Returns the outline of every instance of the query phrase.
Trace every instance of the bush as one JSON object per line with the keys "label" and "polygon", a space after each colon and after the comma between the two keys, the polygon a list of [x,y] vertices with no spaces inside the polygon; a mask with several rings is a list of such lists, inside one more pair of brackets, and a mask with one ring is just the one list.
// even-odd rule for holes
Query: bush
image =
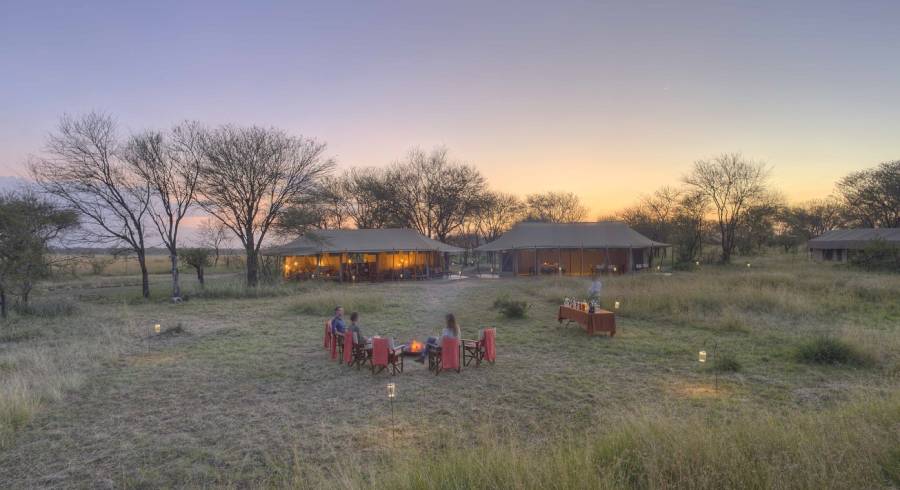
{"label": "bush", "polygon": [[507,318],[522,318],[526,316],[526,310],[528,306],[527,302],[523,301],[518,301],[507,298],[497,298],[492,306],[499,311],[501,315]]}
{"label": "bush", "polygon": [[839,365],[868,366],[874,363],[872,356],[862,351],[856,347],[842,340],[828,337],[820,337],[804,344],[799,347],[796,353],[797,359],[801,362],[812,364]]}
{"label": "bush", "polygon": [[879,239],[871,242],[868,246],[852,255],[848,258],[851,265],[868,270],[881,271],[900,272],[900,247],[889,243],[883,240]]}
{"label": "bush", "polygon": [[711,366],[712,369],[719,372],[737,372],[741,370],[741,365],[733,354],[727,353],[717,353],[715,358]]}
{"label": "bush", "polygon": [[17,304],[14,308],[17,313],[24,316],[32,316],[48,318],[74,315],[78,310],[77,305],[69,299],[55,299],[53,300],[45,300],[34,302],[34,301],[27,304]]}

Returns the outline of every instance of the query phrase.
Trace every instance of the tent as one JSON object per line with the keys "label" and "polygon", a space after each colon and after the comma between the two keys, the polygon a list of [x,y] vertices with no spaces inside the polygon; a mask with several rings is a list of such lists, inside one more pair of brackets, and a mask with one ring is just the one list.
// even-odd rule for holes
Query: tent
{"label": "tent", "polygon": [[900,228],[862,228],[860,229],[850,229],[832,230],[810,240],[807,245],[811,256],[816,259],[827,261],[846,262],[849,255],[858,250],[864,249],[877,242],[883,242],[889,245],[900,247]]}

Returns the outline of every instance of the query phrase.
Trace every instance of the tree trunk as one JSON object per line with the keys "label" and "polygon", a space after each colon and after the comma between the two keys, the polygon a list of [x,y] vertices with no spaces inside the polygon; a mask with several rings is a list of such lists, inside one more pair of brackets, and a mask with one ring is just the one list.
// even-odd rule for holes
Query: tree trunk
{"label": "tree trunk", "polygon": [[178,255],[174,253],[170,255],[171,264],[172,284],[172,298],[180,298],[181,294],[179,277],[178,264]]}
{"label": "tree trunk", "polygon": [[4,289],[0,289],[0,316],[5,320],[8,316],[7,299],[6,294]]}
{"label": "tree trunk", "polygon": [[205,286],[204,279],[204,269],[202,266],[196,268],[198,281],[202,289]]}
{"label": "tree trunk", "polygon": [[144,253],[138,253],[138,259],[141,271],[142,281],[142,295],[145,299],[150,297],[149,279],[146,263],[146,257]]}
{"label": "tree trunk", "polygon": [[247,287],[256,287],[258,284],[258,255],[256,250],[252,248],[246,248],[247,264],[246,262],[247,282]]}

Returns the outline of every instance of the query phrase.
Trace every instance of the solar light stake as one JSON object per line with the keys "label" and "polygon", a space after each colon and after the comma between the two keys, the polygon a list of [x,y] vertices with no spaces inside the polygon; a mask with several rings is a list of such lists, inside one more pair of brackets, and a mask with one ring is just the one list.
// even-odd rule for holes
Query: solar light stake
{"label": "solar light stake", "polygon": [[393,441],[395,429],[394,410],[394,400],[396,396],[396,387],[395,383],[388,383],[387,386],[387,395],[390,403],[391,411],[391,436]]}
{"label": "solar light stake", "polygon": [[155,324],[154,327],[154,331],[157,335],[160,334],[161,330],[161,325],[159,324]]}

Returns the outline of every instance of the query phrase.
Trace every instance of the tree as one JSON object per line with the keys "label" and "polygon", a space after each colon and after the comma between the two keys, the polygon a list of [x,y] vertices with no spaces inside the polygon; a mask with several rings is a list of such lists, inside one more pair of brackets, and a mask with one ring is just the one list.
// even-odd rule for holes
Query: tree
{"label": "tree", "polygon": [[801,244],[828,231],[835,229],[843,225],[846,212],[841,202],[834,198],[810,201],[796,206],[786,206],[782,208],[779,217],[781,229],[775,240],[787,251],[795,248]]}
{"label": "tree", "polygon": [[736,247],[741,254],[748,255],[762,251],[765,247],[776,243],[776,231],[780,224],[780,218],[784,205],[780,196],[773,195],[766,199],[749,206],[743,214],[738,224],[735,236]]}
{"label": "tree", "polygon": [[893,228],[900,227],[900,160],[885,162],[874,168],[851,173],[837,183],[837,190],[843,200],[849,218],[858,226],[874,228]]}
{"label": "tree", "polygon": [[227,229],[222,222],[212,218],[208,218],[201,223],[199,230],[200,242],[205,247],[212,249],[214,256],[213,265],[217,268],[222,246],[227,243]]}
{"label": "tree", "polygon": [[516,195],[497,192],[490,192],[485,195],[485,202],[477,216],[478,228],[485,241],[489,242],[497,239],[525,216],[525,205]]}
{"label": "tree", "polygon": [[31,192],[0,194],[0,316],[5,319],[8,314],[8,294],[12,292],[17,293],[23,305],[27,306],[30,293],[37,279],[47,276],[50,272],[49,251],[49,243],[58,238],[63,232],[74,229],[78,224],[78,216],[73,210],[64,208]]}
{"label": "tree", "polygon": [[345,200],[346,212],[351,222],[359,229],[405,226],[393,212],[394,206],[393,199],[394,191],[390,186],[386,170],[373,168],[354,168],[342,175],[338,181]]}
{"label": "tree", "polygon": [[314,193],[320,180],[333,166],[332,160],[324,157],[326,145],[308,138],[291,136],[281,130],[256,127],[242,127],[226,125],[206,133],[203,139],[203,161],[200,175],[201,207],[220,221],[237,236],[246,253],[246,278],[248,286],[255,287],[258,283],[259,252],[270,229],[286,208],[300,204]]}
{"label": "tree", "polygon": [[429,238],[445,241],[449,235],[459,231],[465,222],[476,214],[484,202],[482,198],[486,186],[484,178],[476,168],[457,162],[450,162],[446,148],[436,148],[427,154],[419,149],[412,149],[403,161],[397,163],[386,172],[386,180],[389,184],[389,199],[385,203],[392,219],[418,231]]}
{"label": "tree", "polygon": [[172,298],[181,297],[178,269],[177,247],[179,226],[194,202],[201,161],[201,148],[200,144],[201,130],[197,123],[187,122],[173,128],[168,134],[154,131],[148,131],[131,137],[123,152],[123,158],[129,165],[133,173],[147,186],[151,189],[146,205],[149,215],[170,255],[172,283]]}
{"label": "tree", "polygon": [[673,245],[676,260],[682,263],[690,263],[698,259],[702,251],[703,241],[707,229],[706,216],[708,208],[708,204],[703,194],[696,192],[683,192],[673,216],[669,240]]}
{"label": "tree", "polygon": [[767,195],[767,180],[769,172],[764,164],[745,159],[739,152],[731,154],[722,154],[711,159],[696,161],[692,172],[682,179],[688,186],[703,196],[711,205],[716,215],[716,221],[720,235],[721,259],[724,263],[729,263],[736,246],[735,237],[738,224],[748,209]]}
{"label": "tree", "polygon": [[677,212],[683,192],[675,188],[666,186],[659,189],[651,195],[643,197],[637,205],[627,208],[619,213],[619,218],[640,233],[656,241],[668,242],[674,217]]}
{"label": "tree", "polygon": [[100,242],[124,243],[137,255],[142,277],[142,294],[146,299],[150,294],[145,248],[147,215],[151,191],[149,186],[131,172],[129,166],[121,159],[115,123],[109,115],[93,112],[78,118],[63,115],[56,131],[47,138],[46,157],[33,162],[30,167],[32,175],[44,191],[60,199],[81,215],[85,237]]}
{"label": "tree", "polygon": [[587,215],[587,208],[582,205],[578,196],[570,192],[545,192],[526,196],[526,221],[562,223],[583,221]]}
{"label": "tree", "polygon": [[183,263],[195,269],[199,283],[202,289],[205,285],[204,268],[210,265],[210,257],[213,252],[207,248],[197,247],[199,248],[193,248],[181,249],[178,255]]}

